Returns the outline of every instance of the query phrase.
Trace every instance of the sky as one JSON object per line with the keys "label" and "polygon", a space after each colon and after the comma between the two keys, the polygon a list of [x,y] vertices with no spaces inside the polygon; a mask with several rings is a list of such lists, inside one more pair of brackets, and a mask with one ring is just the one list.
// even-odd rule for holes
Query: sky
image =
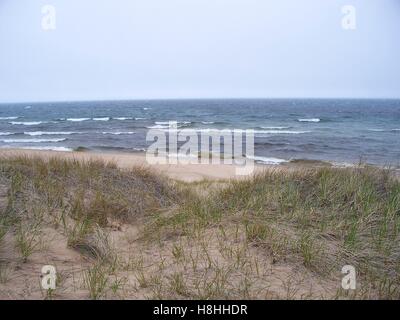
{"label": "sky", "polygon": [[[0,102],[20,102],[86,100],[199,98],[285,98],[304,97],[327,98],[400,98],[400,0],[154,0],[0,0]],[[355,8],[355,29],[344,29],[342,7],[349,4]],[[48,11],[41,12],[46,4],[55,9],[55,15],[50,16]]]}

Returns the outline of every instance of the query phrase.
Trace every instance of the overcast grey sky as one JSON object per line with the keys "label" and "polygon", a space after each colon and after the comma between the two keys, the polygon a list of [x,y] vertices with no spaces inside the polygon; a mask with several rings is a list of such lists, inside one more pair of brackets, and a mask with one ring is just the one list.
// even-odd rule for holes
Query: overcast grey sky
{"label": "overcast grey sky", "polygon": [[[268,97],[400,97],[400,0],[160,0],[0,0],[0,101],[34,101],[151,98]],[[42,5],[51,4],[56,8],[56,30],[42,30]],[[356,9],[356,30],[342,29],[342,5],[353,5]]]}

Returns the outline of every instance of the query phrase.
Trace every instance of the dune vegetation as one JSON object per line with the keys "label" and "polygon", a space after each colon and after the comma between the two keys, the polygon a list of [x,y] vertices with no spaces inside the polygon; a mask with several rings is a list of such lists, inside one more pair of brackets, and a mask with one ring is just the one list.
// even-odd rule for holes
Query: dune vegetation
{"label": "dune vegetation", "polygon": [[[390,170],[361,165],[354,168],[270,168],[250,178],[238,180],[209,180],[187,183],[170,179],[145,167],[138,167],[128,170],[118,168],[115,164],[98,161],[78,161],[55,158],[44,160],[38,157],[3,157],[0,161],[0,299],[321,299],[400,299],[400,183]],[[39,284],[42,265],[54,265],[57,271],[57,286],[55,290],[43,290]],[[341,271],[344,265],[353,265],[357,272],[357,290],[344,290],[341,286],[343,275]]]}

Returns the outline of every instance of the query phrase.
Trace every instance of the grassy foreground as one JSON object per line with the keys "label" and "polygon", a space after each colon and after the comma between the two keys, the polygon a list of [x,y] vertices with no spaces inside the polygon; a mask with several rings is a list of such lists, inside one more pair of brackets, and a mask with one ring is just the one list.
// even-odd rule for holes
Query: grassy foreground
{"label": "grassy foreground", "polygon": [[[246,180],[220,181],[206,181],[190,184],[170,180],[145,168],[122,170],[111,163],[51,159],[47,162],[39,158],[17,157],[0,159],[0,299],[48,298],[106,299],[308,299],[400,299],[400,182],[387,170],[361,166],[347,169],[324,168],[291,170],[271,169]],[[57,268],[57,289],[42,290],[40,284],[41,267],[50,264]],[[357,272],[357,289],[345,291],[341,287],[342,277],[341,270],[344,265],[353,265]]]}

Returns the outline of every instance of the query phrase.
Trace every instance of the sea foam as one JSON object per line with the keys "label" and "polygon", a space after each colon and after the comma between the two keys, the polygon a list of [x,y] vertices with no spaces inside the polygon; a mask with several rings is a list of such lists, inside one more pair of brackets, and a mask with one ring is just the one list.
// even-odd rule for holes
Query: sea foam
{"label": "sea foam", "polygon": [[278,165],[280,164],[289,162],[288,160],[277,158],[270,157],[252,156],[247,155],[246,158],[254,160],[255,162],[272,165]]}

